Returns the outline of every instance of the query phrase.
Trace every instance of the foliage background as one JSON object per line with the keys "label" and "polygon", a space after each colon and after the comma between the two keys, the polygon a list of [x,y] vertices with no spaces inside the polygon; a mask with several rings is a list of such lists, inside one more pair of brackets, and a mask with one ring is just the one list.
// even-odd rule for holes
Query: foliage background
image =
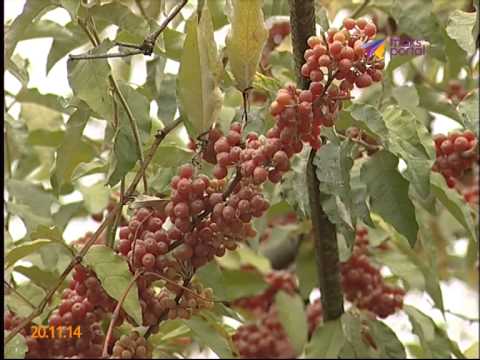
{"label": "foliage background", "polygon": [[[52,29],[40,29],[33,39],[21,40],[13,53],[25,77],[24,85],[9,71],[5,72],[6,105],[8,114],[14,119],[23,117],[47,123],[58,114],[39,104],[45,100],[40,94],[52,94],[58,97],[56,101],[70,97],[72,93],[67,80],[67,58],[63,57],[46,73],[47,59],[53,40],[48,33]],[[478,343],[479,321],[470,321],[447,312],[444,319],[439,310],[434,308],[426,292],[412,290],[406,295],[405,303],[414,305],[430,316],[439,324],[445,327],[450,337],[458,342],[462,352]],[[452,278],[441,282],[444,305],[451,312],[478,319],[479,315],[478,302],[478,284],[468,284],[458,279]],[[146,84],[147,73],[155,69],[150,58],[141,56],[132,57],[130,63],[126,63],[122,60],[111,60],[111,64],[116,76],[128,82],[134,87],[141,87]],[[63,205],[83,200],[87,197],[95,200],[89,205],[96,209],[100,209],[106,204],[106,197],[98,183],[102,176],[90,175],[79,180],[79,188],[70,195],[62,197]],[[63,238],[68,242],[75,240],[87,230],[95,231],[97,224],[87,217],[70,220],[63,234]],[[385,321],[397,334],[403,343],[410,343],[417,340],[411,335],[409,322],[406,315],[402,313],[388,317]],[[439,113],[434,113],[433,133],[445,133],[459,127],[458,123]],[[39,20],[51,21],[53,27],[59,26],[59,29],[70,22],[68,11],[58,8],[45,14]],[[104,139],[105,121],[89,121],[84,134],[94,142],[100,142]],[[12,242],[23,239],[28,230],[25,223],[17,216],[13,216],[9,228]],[[4,2],[5,19],[7,23],[20,14],[25,0],[8,0]],[[348,12],[358,1],[338,1],[336,7],[331,13],[338,15],[333,20],[332,25],[339,25]],[[467,253],[468,242],[467,238],[458,238],[448,246],[449,255],[461,257]],[[461,5],[461,1],[439,1],[433,1],[436,11],[440,14]],[[48,181],[48,171],[51,164],[47,162],[37,170],[35,177],[41,181]],[[178,62],[168,58],[165,65],[165,74],[176,74],[178,70]],[[220,27],[215,34],[216,44],[223,47],[228,28]],[[33,97],[29,100],[15,99],[19,92],[27,89],[38,89],[38,98],[35,90],[28,92]],[[158,119],[165,115],[158,112],[158,105],[152,100],[149,113],[152,118]],[[398,85],[405,84],[405,74],[395,69],[393,76]],[[187,139],[186,130],[178,132],[179,146],[184,147]],[[13,276],[20,285],[28,279],[17,272],[13,272]],[[182,11],[183,18],[188,18],[194,9],[193,5]],[[45,154],[45,158],[50,157],[48,149],[36,147],[40,154]],[[115,37],[116,27],[112,26],[105,31],[110,36]],[[17,266],[31,266],[31,261],[18,261]],[[81,53],[87,50],[89,46],[77,48],[74,53]],[[172,75],[166,75],[165,81],[171,81]],[[9,240],[5,239],[5,247],[9,247]],[[65,114],[61,114],[64,121],[68,118]],[[62,263],[60,258],[57,266],[61,267]],[[278,60],[280,65],[282,60],[280,54]],[[172,42],[172,48],[179,45]],[[465,77],[471,74],[460,74]],[[237,101],[233,96],[233,104]],[[8,197],[8,189],[4,193]],[[42,31],[48,34],[44,37]],[[167,104],[169,99],[163,99]],[[216,357],[211,352],[209,356]]]}

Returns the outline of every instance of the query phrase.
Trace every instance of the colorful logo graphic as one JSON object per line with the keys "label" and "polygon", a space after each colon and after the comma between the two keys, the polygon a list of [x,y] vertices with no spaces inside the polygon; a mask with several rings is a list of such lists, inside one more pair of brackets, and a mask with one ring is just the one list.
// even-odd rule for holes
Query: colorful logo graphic
{"label": "colorful logo graphic", "polygon": [[370,57],[373,55],[377,58],[381,60],[385,59],[384,58],[385,50],[385,39],[380,39],[376,40],[373,40],[366,43],[362,46],[367,50],[367,56]]}

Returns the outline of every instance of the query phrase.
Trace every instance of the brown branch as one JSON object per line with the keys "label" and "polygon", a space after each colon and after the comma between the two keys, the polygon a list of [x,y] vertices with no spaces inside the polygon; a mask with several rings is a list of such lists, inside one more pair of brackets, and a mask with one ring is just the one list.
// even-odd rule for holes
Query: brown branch
{"label": "brown branch", "polygon": [[[85,255],[108,225],[113,221],[122,204],[119,203],[108,215],[87,243],[83,247],[62,273],[56,283],[47,293],[35,310],[16,327],[11,331],[5,339],[4,344],[6,344],[29,323],[37,316],[41,314],[54,295],[68,275],[72,270],[76,264],[80,263]],[[135,191],[138,184],[145,173],[146,169],[153,158],[156,151],[165,137],[177,126],[181,123],[181,119],[179,118],[161,130],[155,135],[155,139],[148,152],[147,153],[144,164],[141,167],[136,174],[125,194],[125,198],[132,196]]]}
{"label": "brown branch", "polygon": [[[308,189],[314,240],[316,251],[316,262],[325,321],[338,318],[343,312],[343,296],[341,291],[340,282],[339,258],[335,226],[328,218],[321,205],[325,197],[320,191],[320,183],[316,175],[313,161],[317,151],[312,148],[307,165],[307,185]],[[310,36],[315,35],[315,11],[314,0],[289,0],[292,34],[292,42],[297,73],[297,83],[300,88],[307,89],[310,82],[302,76],[300,70],[305,61],[304,53],[307,48],[307,40]],[[330,73],[324,90],[320,98],[325,95],[327,89],[333,80],[334,74]]]}
{"label": "brown branch", "polygon": [[112,316],[110,322],[106,335],[103,348],[102,354],[102,358],[108,358],[108,345],[111,339],[113,331],[113,328],[120,314],[121,309],[124,302],[128,294],[132,287],[136,282],[137,279],[142,275],[142,271],[137,271],[134,276],[128,285],[118,302],[115,308]]}
{"label": "brown branch", "polygon": [[[170,13],[164,20],[160,25],[158,30],[150,34],[144,39],[143,43],[138,45],[134,44],[121,44],[117,43],[117,45],[122,46],[130,47],[136,49],[132,51],[124,53],[100,54],[93,55],[91,54],[73,55],[69,55],[69,60],[81,60],[88,59],[86,60],[100,59],[131,56],[141,54],[148,56],[153,54],[155,44],[159,36],[165,29],[168,25],[188,2],[188,0],[182,0]],[[82,20],[83,26],[81,27],[86,27]],[[93,39],[89,36],[91,41]],[[79,18],[79,24],[81,21]],[[97,47],[99,42],[97,42]]]}

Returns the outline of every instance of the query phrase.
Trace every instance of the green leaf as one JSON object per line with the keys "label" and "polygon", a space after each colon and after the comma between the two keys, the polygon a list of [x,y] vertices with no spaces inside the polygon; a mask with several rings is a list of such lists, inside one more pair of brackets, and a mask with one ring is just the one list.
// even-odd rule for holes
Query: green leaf
{"label": "green leaf", "polygon": [[413,288],[421,290],[425,290],[425,279],[421,271],[418,267],[407,254],[403,253],[397,248],[386,251],[381,251],[383,250],[373,251],[374,258],[384,265],[388,266],[392,273],[405,281],[409,288]]}
{"label": "green leaf", "polygon": [[230,348],[228,341],[223,336],[219,334],[215,327],[201,317],[195,315],[189,320],[185,320],[184,323],[192,330],[194,338],[204,345],[207,346],[221,358],[233,358],[233,354]]}
{"label": "green leaf", "polygon": [[362,331],[363,325],[360,317],[347,312],[341,316],[341,320],[343,331],[344,336],[346,340],[345,346],[342,350],[342,355],[344,352],[346,347],[355,354],[354,358],[363,358],[367,359],[376,357],[374,349],[369,346],[364,340],[362,335]]}
{"label": "green leaf", "polygon": [[[102,285],[106,292],[113,298],[118,301],[121,299],[132,280],[133,276],[129,269],[128,265],[125,259],[114,253],[109,247],[101,245],[93,245],[84,258],[84,262],[94,270]],[[138,296],[138,290],[135,282],[131,287],[126,297],[122,307],[138,324],[142,324],[142,314]]]}
{"label": "green leaf", "polygon": [[478,105],[479,103],[479,90],[475,89],[465,98],[461,102],[458,107],[458,111],[463,118],[464,122],[466,128],[476,133],[478,137],[479,131],[479,119],[480,117]]}
{"label": "green leaf", "polygon": [[[127,114],[121,106],[119,113],[119,121],[115,136],[113,150],[114,154],[111,159],[107,184],[113,186],[118,183],[125,174],[133,168],[136,162],[140,157],[138,149],[131,124]],[[120,91],[123,95],[131,111],[134,116],[134,120],[137,126],[140,138],[141,146],[149,139],[152,123],[149,114],[149,103],[146,97],[136,91],[131,87],[119,81],[118,86]]]}
{"label": "green leaf", "polygon": [[382,139],[388,138],[388,130],[386,126],[385,121],[382,115],[374,106],[366,104],[359,104],[355,103],[349,108],[351,117],[359,122],[352,124],[361,128],[365,130],[371,134]]}
{"label": "green leaf", "polygon": [[[387,140],[389,151],[405,160],[407,167],[405,174],[407,178],[421,197],[425,198],[429,196],[430,192],[430,176],[431,170],[434,160],[426,150],[424,144],[425,140],[420,139],[419,132],[428,133],[427,129],[418,120],[413,114],[406,110],[402,110],[397,107],[389,106],[384,112],[385,123],[389,131],[389,136]],[[430,142],[429,146],[433,149],[433,141],[430,137]]]}
{"label": "green leaf", "polygon": [[368,325],[371,334],[378,348],[379,358],[396,359],[406,359],[406,355],[404,347],[397,337],[397,335],[384,323],[380,321],[376,320],[367,320],[366,324]]}
{"label": "green leaf", "polygon": [[442,175],[432,172],[431,177],[432,191],[436,197],[462,226],[464,227],[471,239],[478,240],[470,209],[456,190],[449,189]]}
{"label": "green leaf", "polygon": [[22,204],[28,206],[36,214],[43,217],[49,217],[51,213],[51,206],[55,199],[52,194],[47,192],[41,185],[35,185],[29,182],[19,180],[11,179],[7,181],[7,188],[9,192],[15,199],[18,204]]}
{"label": "green leaf", "polygon": [[157,114],[160,119],[164,124],[168,124],[173,121],[177,109],[176,88],[176,76],[171,74],[164,74],[159,84],[159,92],[157,98],[158,110]]}
{"label": "green leaf", "polygon": [[231,301],[243,297],[255,295],[260,293],[266,289],[267,285],[263,279],[262,275],[256,272],[250,272],[239,270],[220,269],[215,262],[211,262],[204,266],[197,271],[197,276],[204,285],[213,289],[216,299],[223,301]]}
{"label": "green leaf", "polygon": [[180,61],[182,56],[183,48],[185,41],[185,34],[183,33],[167,27],[162,33],[165,49],[165,54],[167,58],[177,61]]}
{"label": "green leaf", "polygon": [[432,0],[427,0],[420,2],[416,0],[395,0],[391,9],[391,14],[396,21],[399,33],[407,34],[416,39],[428,40],[431,44],[429,50],[433,52],[433,54],[442,58],[443,56],[443,45],[441,33],[441,28],[436,17],[432,12]]}
{"label": "green leaf", "polygon": [[51,131],[44,129],[39,129],[29,132],[28,135],[27,142],[33,146],[39,146],[52,147],[56,148],[62,144],[65,132],[60,130]]}
{"label": "green leaf", "polygon": [[477,38],[474,33],[474,27],[477,22],[476,16],[477,16],[476,12],[465,12],[460,10],[456,10],[450,14],[447,25],[446,30],[448,36],[456,41],[460,47],[466,51],[468,55],[472,55],[476,49],[476,45]]}
{"label": "green leaf", "polygon": [[88,11],[95,17],[93,18],[104,20],[116,25],[121,29],[126,30],[138,36],[144,37],[148,34],[149,28],[147,21],[144,18],[137,15],[132,12],[129,7],[118,2],[114,2],[100,6],[95,6]]}
{"label": "green leaf", "polygon": [[226,15],[225,14],[225,2],[222,0],[207,0],[207,3],[210,11],[212,15],[212,19],[214,27],[214,30],[217,30],[222,27],[228,24],[228,19]]}
{"label": "green leaf", "polygon": [[476,341],[470,347],[464,351],[465,357],[469,359],[478,359],[479,357],[479,343],[480,342]]}
{"label": "green leaf", "polygon": [[76,0],[60,0],[60,4],[63,8],[67,10],[72,20],[74,20],[76,17],[81,3]]}
{"label": "green leaf", "polygon": [[13,268],[14,271],[20,273],[28,278],[34,283],[44,289],[49,289],[57,283],[58,279],[58,273],[43,270],[36,266],[27,267],[22,265],[18,265]]}
{"label": "green leaf", "polygon": [[[55,64],[73,50],[89,42],[88,36],[85,33],[74,20],[63,26],[64,30],[61,36],[53,35],[53,42],[48,54],[46,67],[47,75]],[[100,22],[96,23],[97,31],[102,31],[104,26]]]}
{"label": "green leaf", "polygon": [[82,139],[82,134],[90,116],[90,112],[82,108],[80,108],[75,111],[67,122],[66,129],[63,141],[56,153],[56,158],[54,167],[51,173],[51,183],[54,190],[58,195],[61,191],[62,187],[70,183],[72,175],[75,170],[80,163],[89,161],[95,156],[95,151],[90,144]]}
{"label": "green leaf", "polygon": [[420,102],[418,106],[422,107],[431,112],[438,113],[446,116],[454,120],[463,125],[463,119],[453,105],[448,101],[447,101],[442,93],[438,93],[428,87],[421,85],[416,86]]}
{"label": "green leaf", "polygon": [[306,358],[337,358],[340,351],[345,343],[341,320],[338,319],[325,322],[315,330],[310,341],[306,347]]}
{"label": "green leaf", "polygon": [[14,214],[19,216],[25,224],[27,231],[27,235],[33,231],[40,225],[52,225],[52,220],[50,216],[46,217],[38,215],[30,206],[8,202],[6,207],[10,213]]}
{"label": "green leaf", "polygon": [[163,168],[166,167],[178,167],[185,163],[190,161],[195,153],[190,150],[186,148],[175,145],[164,145],[159,147],[153,159],[154,163]]}
{"label": "green leaf", "polygon": [[5,268],[12,266],[17,261],[29,255],[37,252],[40,248],[44,246],[52,243],[52,240],[48,239],[39,239],[19,245],[13,248],[6,254],[5,259]]}
{"label": "green leaf", "polygon": [[34,88],[22,88],[16,96],[16,101],[24,103],[33,103],[44,106],[53,110],[60,112],[67,113],[66,108],[61,104],[62,99],[58,95],[52,94],[44,94],[40,93],[38,89]]}
{"label": "green leaf", "polygon": [[[445,332],[434,323],[434,321],[422,312],[415,308],[409,305],[405,305],[404,310],[408,316],[412,325],[413,333],[419,337],[422,348],[426,357],[434,359],[440,359],[451,358],[452,348],[451,341]],[[456,353],[456,357],[464,358],[463,354]]]}
{"label": "green leaf", "polygon": [[[112,98],[109,94],[109,77],[111,70],[107,60],[101,59],[87,60],[76,61],[69,60],[67,64],[68,76],[68,81],[73,91],[74,95],[87,103],[90,108],[104,119],[111,120],[113,107]],[[107,52],[114,44],[109,40],[105,40],[97,47],[89,52],[89,54],[102,54]]]}
{"label": "green leaf", "polygon": [[12,24],[5,29],[5,49],[4,58],[10,58],[18,42],[24,35],[26,31],[28,31],[30,25],[33,23],[34,19],[45,11],[54,7],[50,0],[27,0],[20,15],[16,17]]}
{"label": "green leaf", "polygon": [[226,52],[229,59],[230,67],[235,79],[237,89],[243,91],[250,87],[254,78],[263,48],[268,35],[265,27],[261,0],[229,0],[227,3],[227,12],[231,25],[231,29],[226,39]]}
{"label": "green leaf", "polygon": [[409,243],[413,247],[417,239],[418,227],[415,217],[415,209],[408,195],[408,190],[409,184],[399,173],[397,169],[398,162],[398,158],[386,151],[380,151],[373,155],[363,166],[361,172],[361,178],[363,182],[367,184],[368,193],[370,197],[371,210],[379,215],[399,232],[407,238]]}
{"label": "green leaf", "polygon": [[351,190],[350,185],[350,171],[353,165],[353,161],[351,154],[354,144],[352,141],[345,141],[338,143],[332,141],[323,147],[317,152],[313,161],[316,168],[316,176],[320,183],[320,191],[326,196],[322,201],[322,206],[331,221],[339,226],[340,231],[349,242],[353,241],[355,228],[357,219],[353,207]]}
{"label": "green leaf", "polygon": [[204,132],[217,120],[222,104],[223,96],[218,85],[222,67],[217,55],[217,50],[213,34],[213,26],[208,8],[204,7],[200,21],[197,25],[197,15],[195,14],[189,19],[186,26],[187,36],[185,42],[178,75],[177,91],[179,100],[180,110],[186,116],[188,120],[185,124],[189,133],[190,137],[195,138],[200,134]]}
{"label": "green leaf", "polygon": [[26,282],[26,283],[19,285],[15,288],[16,292],[22,296],[23,298],[28,300],[31,304],[28,304],[15,293],[8,294],[5,298],[8,308],[12,310],[14,313],[20,317],[27,317],[32,313],[32,309],[31,305],[38,306],[45,296],[46,292],[35,284],[31,282]]}
{"label": "green leaf", "polygon": [[275,297],[275,303],[278,314],[278,317],[285,331],[296,354],[301,354],[307,340],[308,332],[308,326],[305,312],[303,302],[300,296],[296,295],[290,295],[280,290]]}
{"label": "green leaf", "polygon": [[322,33],[323,32],[327,32],[330,27],[330,23],[328,17],[328,12],[324,5],[323,7],[320,0],[315,0],[315,19],[317,24],[320,25]]}
{"label": "green leaf", "polygon": [[103,181],[100,181],[89,187],[80,185],[79,189],[82,194],[84,200],[85,208],[91,213],[97,213],[103,211],[107,207],[109,200],[110,196],[110,192]]}
{"label": "green leaf", "polygon": [[[4,359],[21,359],[25,358],[26,352],[27,354],[28,349],[25,338],[20,334],[16,334],[11,341],[5,344],[4,353]],[[4,337],[6,338],[11,331],[4,330]]]}

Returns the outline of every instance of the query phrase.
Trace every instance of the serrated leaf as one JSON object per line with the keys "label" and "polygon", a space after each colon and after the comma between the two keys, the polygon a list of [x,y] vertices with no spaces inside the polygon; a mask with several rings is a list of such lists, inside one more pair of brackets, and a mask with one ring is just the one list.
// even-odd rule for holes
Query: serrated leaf
{"label": "serrated leaf", "polygon": [[31,254],[35,253],[42,247],[49,244],[53,243],[53,241],[49,239],[38,239],[36,240],[19,245],[13,248],[6,254],[5,259],[5,268],[12,266],[15,262]]}
{"label": "serrated leaf", "polygon": [[370,202],[372,212],[379,214],[384,220],[392,225],[399,232],[407,238],[409,243],[413,247],[417,239],[418,227],[415,216],[415,209],[408,195],[408,191],[409,183],[399,173],[397,169],[398,162],[398,158],[386,151],[380,151],[373,155],[363,166],[361,170],[361,179],[367,186]]}
{"label": "serrated leaf", "polygon": [[476,44],[477,38],[474,33],[474,27],[477,22],[476,16],[477,16],[476,12],[466,12],[457,9],[450,14],[446,28],[446,31],[449,37],[455,40],[461,48],[465,50],[467,54],[471,55],[475,52],[476,48]]}
{"label": "serrated leaf", "polygon": [[479,90],[475,88],[468,96],[462,100],[458,106],[458,111],[463,118],[464,123],[466,128],[476,133],[478,137],[479,131],[479,119],[480,117],[478,103],[479,105]]}
{"label": "serrated leaf", "polygon": [[[118,301],[121,299],[132,280],[133,276],[129,269],[128,265],[125,259],[114,253],[109,247],[101,245],[93,245],[84,257],[84,263],[92,268],[101,282],[104,289],[111,297]],[[126,297],[122,307],[138,324],[142,324],[142,313],[139,301],[137,284],[135,282],[131,287]]]}
{"label": "serrated leaf", "polygon": [[[405,160],[407,167],[405,175],[421,197],[425,198],[429,196],[430,192],[430,173],[434,160],[426,150],[424,145],[425,139],[422,141],[419,136],[419,129],[423,127],[423,132],[427,133],[426,129],[412,113],[390,105],[383,113],[384,119],[389,132],[389,136],[387,140],[387,146],[389,151]],[[433,148],[433,139],[430,138],[430,142],[429,146]]]}
{"label": "serrated leaf", "polygon": [[237,90],[243,91],[251,86],[267,36],[267,31],[264,22],[261,0],[229,0],[227,3],[227,11],[231,25],[231,29],[226,39],[226,51],[230,64],[230,68],[235,78]]}
{"label": "serrated leaf", "polygon": [[189,320],[185,320],[184,322],[192,331],[195,338],[201,343],[206,346],[207,346],[221,358],[233,358],[233,354],[230,348],[228,341],[221,335],[216,330],[210,323],[206,321],[201,317],[195,315]]}
{"label": "serrated leaf", "polygon": [[296,354],[301,354],[307,340],[308,332],[308,326],[305,312],[303,302],[300,296],[296,295],[290,295],[280,290],[275,297],[275,303],[279,319]]}
{"label": "serrated leaf", "polygon": [[31,282],[27,282],[16,287],[15,291],[23,297],[23,298],[28,300],[31,304],[28,304],[16,294],[12,292],[5,297],[6,303],[9,309],[13,311],[17,315],[20,317],[25,317],[29,316],[32,312],[32,306],[38,306],[43,299],[46,293],[43,289]]}
{"label": "serrated leaf", "polygon": [[[5,344],[4,353],[4,359],[21,359],[25,358],[25,354],[27,353],[28,349],[24,336],[20,334],[16,334],[11,341]],[[6,338],[11,331],[4,330],[4,337]]]}
{"label": "serrated leaf", "polygon": [[337,358],[345,342],[341,320],[337,319],[338,320],[327,321],[317,327],[310,341],[306,347],[306,358]]}
{"label": "serrated leaf", "polygon": [[[124,107],[119,107],[119,121],[114,140],[113,155],[110,160],[110,165],[107,184],[113,186],[118,183],[125,174],[133,168],[137,160],[140,159],[138,148],[130,121]],[[146,97],[141,94],[128,85],[119,82],[118,85],[120,91],[123,95],[131,111],[134,116],[134,120],[137,126],[140,139],[139,138],[141,147],[149,139],[152,123],[149,114],[149,103]]]}
{"label": "serrated leaf", "polygon": [[470,238],[478,241],[473,219],[469,208],[457,191],[448,188],[441,174],[432,172],[431,177],[432,190],[435,196],[465,229],[469,235]]}
{"label": "serrated leaf", "polygon": [[90,116],[90,111],[80,108],[75,111],[67,122],[66,129],[62,143],[56,152],[56,158],[54,167],[51,173],[51,183],[54,190],[58,195],[61,191],[62,187],[70,183],[72,175],[74,171],[80,163],[90,161],[96,153],[90,144],[82,139],[82,134]]}
{"label": "serrated leaf", "polygon": [[177,90],[181,112],[186,115],[187,121],[185,124],[190,137],[195,138],[200,134],[204,132],[216,121],[220,111],[223,99],[223,96],[218,85],[222,66],[218,59],[217,50],[213,34],[213,27],[208,7],[203,7],[201,19],[197,25],[197,14],[193,15],[188,21],[186,26],[187,36],[185,40],[178,76]]}
{"label": "serrated leaf", "polygon": [[[109,77],[111,70],[107,60],[99,59],[91,60],[69,60],[67,64],[68,76],[68,81],[72,89],[75,96],[87,103],[90,108],[104,119],[111,120],[113,107],[112,98],[109,93]],[[104,54],[114,45],[111,41],[107,39],[94,49],[89,52],[91,54]]]}

